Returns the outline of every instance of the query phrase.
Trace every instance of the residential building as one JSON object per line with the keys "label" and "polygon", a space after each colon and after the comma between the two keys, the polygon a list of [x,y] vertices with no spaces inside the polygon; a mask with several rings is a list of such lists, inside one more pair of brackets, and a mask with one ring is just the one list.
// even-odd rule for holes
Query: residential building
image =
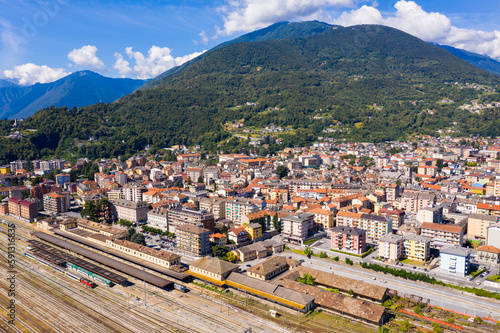
{"label": "residential building", "polygon": [[170,232],[173,232],[169,230],[168,215],[168,209],[167,207],[159,206],[147,212],[147,222],[148,226]]}
{"label": "residential building", "polygon": [[411,260],[419,261],[424,262],[428,261],[430,258],[430,251],[431,239],[430,237],[422,236],[414,234],[405,234],[403,237],[403,255],[407,258]]}
{"label": "residential building", "polygon": [[262,228],[261,224],[257,223],[251,223],[245,227],[245,231],[248,233],[249,239],[253,241],[260,240],[262,237]]}
{"label": "residential building", "polygon": [[283,241],[292,243],[301,244],[307,239],[311,227],[314,222],[314,215],[309,213],[299,213],[301,214],[287,216],[282,218],[282,231]]}
{"label": "residential building", "polygon": [[248,241],[249,237],[248,232],[244,229],[246,229],[244,225],[240,227],[234,227],[229,230],[227,234],[228,238],[229,241],[233,241],[236,244],[240,244]]}
{"label": "residential building", "polygon": [[62,213],[68,211],[69,207],[67,200],[65,195],[60,194],[56,192],[51,192],[43,195],[44,209],[47,212],[51,214],[57,214]]}
{"label": "residential building", "polygon": [[378,215],[385,216],[391,218],[392,222],[392,227],[393,229],[397,229],[401,226],[403,225],[405,216],[405,211],[397,209],[393,209],[383,208],[377,211],[379,212],[374,212]]}
{"label": "residential building", "polygon": [[187,177],[194,183],[198,182],[199,177],[203,178],[203,168],[197,168],[191,167],[193,168],[187,168]]}
{"label": "residential building", "polygon": [[334,212],[319,208],[314,209],[310,210],[307,212],[314,215],[314,221],[313,226],[315,230],[319,230],[324,231],[331,229],[334,225]]}
{"label": "residential building", "polygon": [[177,249],[190,254],[197,256],[202,256],[207,254],[211,252],[210,239],[211,231],[207,229],[200,227],[188,224],[184,224],[176,228],[176,233]]}
{"label": "residential building", "polygon": [[432,223],[443,223],[443,207],[441,206],[428,206],[418,210],[417,215],[417,221],[421,222],[421,223],[425,222]]}
{"label": "residential building", "polygon": [[480,264],[482,264],[497,265],[500,261],[500,249],[496,247],[492,246],[483,245],[477,247],[477,259]]}
{"label": "residential building", "polygon": [[16,160],[18,161],[14,161],[10,162],[10,170],[12,173],[16,173],[19,170],[25,170],[26,168],[26,161],[22,160]]}
{"label": "residential building", "polygon": [[421,235],[424,236],[431,237],[431,247],[437,248],[448,245],[450,246],[454,245],[459,246],[463,245],[464,228],[460,226],[456,225],[449,225],[433,223],[423,223],[421,227]]}
{"label": "residential building", "polygon": [[492,226],[498,222],[498,216],[480,214],[474,213],[468,214],[467,234],[469,238],[479,239],[486,240],[488,233],[488,228]]}
{"label": "residential building", "polygon": [[264,209],[265,202],[263,202],[256,200],[241,198],[234,198],[236,199],[226,201],[225,206],[225,218],[233,221],[235,225],[243,225],[243,217],[247,215],[258,211]]}
{"label": "residential building", "polygon": [[70,182],[70,174],[64,174],[60,173],[62,174],[58,174],[55,176],[56,180],[56,184],[59,185],[63,186],[65,184]]}
{"label": "residential building", "polygon": [[495,247],[500,248],[500,223],[496,223],[496,224],[490,226],[487,230],[487,234],[486,245]]}
{"label": "residential building", "polygon": [[440,269],[442,273],[446,273],[452,275],[461,277],[465,277],[470,271],[470,250],[459,246],[445,246],[440,249]]}
{"label": "residential building", "polygon": [[368,241],[377,241],[381,237],[392,232],[392,221],[389,217],[381,216],[370,214],[362,214],[358,227],[366,230],[367,238]]}
{"label": "residential building", "polygon": [[199,201],[199,208],[202,212],[204,210],[213,214],[214,215],[214,219],[217,220],[226,218],[225,205],[225,201],[224,199],[216,198],[210,198],[206,197],[208,198],[200,198]]}
{"label": "residential building", "polygon": [[331,248],[333,249],[360,254],[365,250],[366,246],[366,231],[358,228],[346,226],[338,226],[330,229],[331,237]]}
{"label": "residential building", "polygon": [[36,203],[12,197],[8,201],[8,210],[9,214],[25,219],[31,222],[38,216],[38,207]]}
{"label": "residential building", "polygon": [[388,234],[378,239],[379,249],[379,257],[385,260],[394,262],[398,260],[402,257],[403,253],[403,236],[398,235],[394,234]]}
{"label": "residential building", "polygon": [[219,233],[215,233],[215,234],[210,235],[210,241],[212,245],[214,245],[225,246],[227,243],[227,236],[223,234]]}
{"label": "residential building", "polygon": [[206,211],[199,211],[190,209],[180,206],[172,208],[168,208],[168,222],[169,226],[175,226],[175,227],[186,224],[200,226],[206,229],[210,230],[214,230],[214,215]]}
{"label": "residential building", "polygon": [[117,199],[110,202],[113,204],[113,216],[118,219],[123,219],[127,220],[131,222],[139,222],[147,220],[147,214],[149,210],[149,204],[143,201],[138,202],[121,199]]}

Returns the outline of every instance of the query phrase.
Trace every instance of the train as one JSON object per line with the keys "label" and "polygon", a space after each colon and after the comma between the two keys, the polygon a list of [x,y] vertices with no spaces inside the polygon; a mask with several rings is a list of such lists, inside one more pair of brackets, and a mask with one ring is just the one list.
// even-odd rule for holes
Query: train
{"label": "train", "polygon": [[180,284],[176,283],[174,283],[174,289],[178,290],[184,293],[185,293],[189,290],[186,287]]}
{"label": "train", "polygon": [[104,284],[110,287],[114,286],[113,282],[103,277],[89,271],[81,267],[70,262],[67,263],[67,268],[70,270],[77,272],[79,275],[83,276],[88,279],[94,280],[96,282]]}
{"label": "train", "polygon": [[[44,260],[28,252],[24,252],[25,256],[47,267],[51,268],[60,273],[75,281],[79,282],[91,288],[94,288],[98,285],[93,282],[89,280],[75,275],[65,270],[58,266]],[[103,281],[101,282],[105,283],[107,282]]]}

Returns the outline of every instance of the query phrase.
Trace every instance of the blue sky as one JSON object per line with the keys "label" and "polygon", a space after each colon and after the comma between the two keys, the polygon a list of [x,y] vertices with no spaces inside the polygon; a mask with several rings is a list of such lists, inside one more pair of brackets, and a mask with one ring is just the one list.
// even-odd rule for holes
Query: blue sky
{"label": "blue sky", "polygon": [[279,21],[297,21],[315,19],[333,24],[352,25],[365,23],[389,25],[405,31],[425,40],[446,44],[488,55],[500,61],[500,21],[496,18],[500,13],[500,1],[496,0],[439,0],[273,0],[157,1],[107,0],[103,1],[61,0],[0,0],[0,77],[22,84],[32,84],[38,82],[51,82],[72,72],[87,69],[112,77],[151,78],[202,53],[220,43],[245,33]]}

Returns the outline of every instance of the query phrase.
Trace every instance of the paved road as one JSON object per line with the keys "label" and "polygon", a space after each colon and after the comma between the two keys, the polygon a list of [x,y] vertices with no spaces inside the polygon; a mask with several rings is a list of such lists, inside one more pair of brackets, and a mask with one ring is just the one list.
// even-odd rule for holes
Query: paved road
{"label": "paved road", "polygon": [[[302,255],[291,252],[288,252],[283,255],[290,256],[295,259],[305,259],[303,265],[320,270],[333,272],[333,273],[350,278],[364,281],[393,289],[401,293],[423,297],[424,300],[429,299],[431,305],[440,306],[452,310],[473,315],[488,316],[494,319],[500,319],[500,302],[489,298],[482,298],[463,293],[457,290],[413,281],[409,281],[381,273],[365,270],[356,265],[352,267],[314,257],[308,259]],[[373,276],[377,280],[372,280]],[[386,283],[381,282],[386,281]]]}

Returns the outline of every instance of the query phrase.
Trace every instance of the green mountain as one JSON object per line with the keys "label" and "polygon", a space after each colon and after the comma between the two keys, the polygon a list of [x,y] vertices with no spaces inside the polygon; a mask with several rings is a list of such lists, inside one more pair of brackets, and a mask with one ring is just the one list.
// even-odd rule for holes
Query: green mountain
{"label": "green mountain", "polygon": [[[111,104],[98,104],[78,109],[50,108],[38,112],[24,122],[23,129],[36,129],[36,133],[18,141],[0,138],[0,159],[46,155],[62,156],[66,153],[96,157],[115,156],[134,153],[149,144],[155,149],[178,144],[200,144],[211,150],[235,151],[249,148],[246,136],[261,136],[261,129],[272,124],[283,130],[265,135],[260,153],[288,146],[308,144],[321,137],[377,142],[404,138],[413,134],[436,134],[436,130],[448,128],[456,134],[500,135],[500,112],[493,108],[478,114],[458,108],[474,99],[482,101],[500,101],[500,95],[491,91],[499,86],[500,78],[484,71],[440,48],[393,28],[371,25],[336,27],[316,22],[283,23],[240,37],[239,42],[231,42],[211,50],[188,64],[162,75],[143,88]],[[456,85],[447,82],[482,84],[481,88]],[[10,125],[0,123],[0,129],[6,135]],[[245,128],[236,130],[231,124],[244,123]],[[282,145],[274,143],[279,138]]]}
{"label": "green mountain", "polygon": [[72,106],[80,107],[101,102],[112,102],[132,92],[144,84],[147,81],[128,79],[115,79],[105,77],[90,71],[79,71],[71,74],[52,83],[38,84],[26,87],[8,83],[4,84],[0,83],[0,118],[25,118],[32,115],[39,110],[50,106],[63,107],[61,106],[74,107]]}
{"label": "green mountain", "polygon": [[460,49],[445,45],[433,44],[445,49],[454,55],[484,70],[496,75],[500,75],[500,62],[495,60],[490,57],[486,56]]}

